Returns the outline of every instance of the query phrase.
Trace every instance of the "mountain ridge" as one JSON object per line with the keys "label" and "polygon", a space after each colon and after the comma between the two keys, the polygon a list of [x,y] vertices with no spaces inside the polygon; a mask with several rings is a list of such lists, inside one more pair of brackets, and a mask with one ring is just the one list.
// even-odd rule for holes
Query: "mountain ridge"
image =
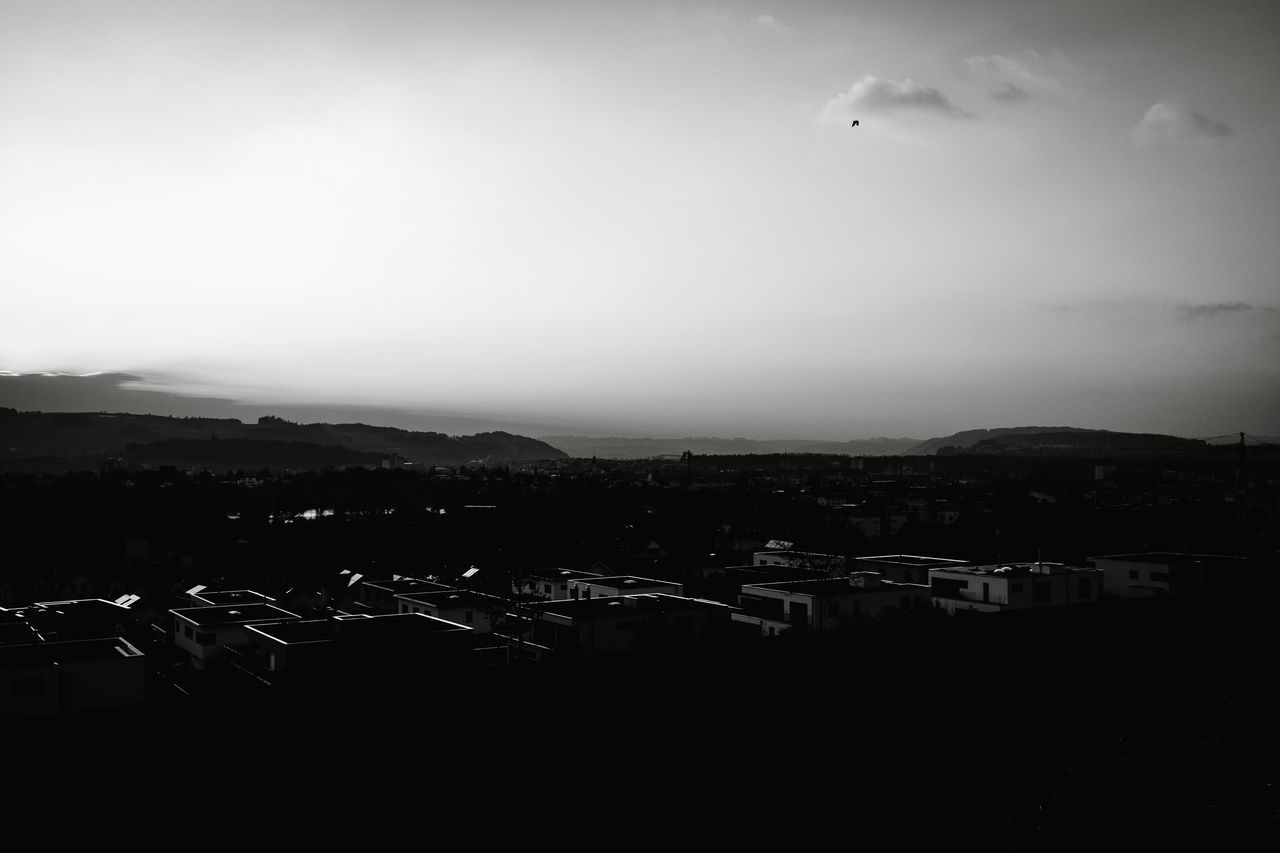
{"label": "mountain ridge", "polygon": [[[25,459],[65,457],[106,459],[117,456],[153,464],[197,465],[202,458],[221,464],[233,464],[241,456],[248,467],[272,467],[262,463],[277,458],[294,462],[283,467],[321,467],[326,464],[377,464],[379,459],[396,457],[423,465],[533,461],[566,458],[564,452],[536,439],[496,430],[463,437],[362,424],[297,423],[268,415],[251,424],[232,418],[179,417],[115,412],[24,412],[0,407],[0,457],[10,469]],[[316,460],[303,465],[297,460]]]}
{"label": "mountain ridge", "polygon": [[539,439],[577,458],[593,457],[632,460],[678,455],[687,451],[699,455],[741,455],[791,453],[814,453],[859,456],[899,455],[920,441],[914,438],[876,438],[842,441],[811,439],[760,439],[707,437],[661,438],[600,437],[576,435],[539,435]]}

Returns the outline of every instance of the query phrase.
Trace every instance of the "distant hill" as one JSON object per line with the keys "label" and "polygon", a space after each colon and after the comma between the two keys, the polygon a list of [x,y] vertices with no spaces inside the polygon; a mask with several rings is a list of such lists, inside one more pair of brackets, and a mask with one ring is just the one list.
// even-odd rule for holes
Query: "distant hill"
{"label": "distant hill", "polygon": [[837,454],[864,456],[897,455],[918,444],[920,440],[912,438],[876,438],[848,441],[831,441],[798,439],[760,440],[737,438],[696,437],[673,439],[571,436],[542,436],[541,440],[575,458],[601,458],[627,460],[679,455],[686,451],[699,455],[732,455],[798,453]]}
{"label": "distant hill", "polygon": [[960,453],[995,455],[1119,455],[1137,453],[1175,451],[1207,447],[1203,441],[1158,434],[1133,433],[1066,427],[1032,427],[1024,427],[962,431],[951,436],[931,439],[907,451],[911,455],[950,455]]}
{"label": "distant hill", "polygon": [[0,457],[11,470],[17,460],[62,457],[97,459],[116,457],[154,464],[229,466],[247,468],[274,467],[299,469],[338,465],[374,465],[396,453],[406,461],[429,465],[460,464],[476,461],[493,463],[563,458],[567,454],[539,440],[503,432],[488,432],[470,436],[456,436],[358,424],[296,423],[269,416],[248,424],[235,419],[187,418],[121,413],[45,413],[0,409]]}
{"label": "distant hill", "polygon": [[1026,433],[1035,434],[1050,432],[1058,433],[1080,431],[1088,431],[1079,428],[1067,427],[1024,426],[1011,428],[977,429],[961,431],[948,436],[931,438],[916,445],[907,451],[907,455],[933,455],[943,448],[954,448],[958,449],[969,448],[981,441],[1005,435]]}
{"label": "distant hill", "polygon": [[376,467],[386,458],[384,454],[354,450],[340,445],[324,445],[307,442],[229,438],[194,439],[175,438],[143,444],[128,444],[124,456],[130,461],[154,466],[167,465],[183,468],[236,469],[256,470],[266,468],[293,470],[311,470],[329,467],[361,466]]}

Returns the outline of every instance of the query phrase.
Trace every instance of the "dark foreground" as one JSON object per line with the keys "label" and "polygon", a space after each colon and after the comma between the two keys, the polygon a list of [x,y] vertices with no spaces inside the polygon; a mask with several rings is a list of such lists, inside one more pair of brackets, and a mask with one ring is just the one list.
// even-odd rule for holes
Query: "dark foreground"
{"label": "dark foreground", "polygon": [[598,848],[600,827],[714,843],[780,837],[797,847],[891,838],[895,848],[931,837],[958,849],[1042,849],[1063,841],[1105,843],[1118,831],[1142,843],[1230,850],[1253,846],[1280,830],[1277,635],[1267,598],[1211,606],[1168,599],[1113,603],[1038,619],[992,616],[907,622],[851,634],[786,638],[719,653],[494,668],[387,686],[355,697],[340,687],[287,697],[248,693],[216,702],[177,701],[160,693],[141,710],[9,725],[4,737],[13,813],[31,814],[78,799],[177,829],[214,810],[230,809],[234,820],[286,814],[296,831],[323,834],[338,827],[376,826],[378,839],[410,839],[426,825],[462,829],[485,848],[500,837],[545,838]]}

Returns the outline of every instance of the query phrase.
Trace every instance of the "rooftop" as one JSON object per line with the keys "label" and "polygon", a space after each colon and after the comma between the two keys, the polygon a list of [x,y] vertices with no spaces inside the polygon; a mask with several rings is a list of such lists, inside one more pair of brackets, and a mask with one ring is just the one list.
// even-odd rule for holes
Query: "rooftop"
{"label": "rooftop", "polygon": [[571,580],[595,578],[602,577],[599,573],[583,570],[571,570],[560,568],[547,568],[528,571],[524,573],[524,578],[528,580],[541,579],[554,579]]}
{"label": "rooftop", "polygon": [[659,593],[644,593],[633,595],[551,601],[530,605],[529,609],[570,619],[587,619],[611,616],[631,616],[646,613],[662,613],[705,610],[717,608],[732,609],[729,605],[718,602]]}
{"label": "rooftop", "polygon": [[678,582],[635,576],[594,576],[592,577],[578,578],[579,581],[589,583],[594,586],[615,587],[621,589],[648,586],[679,586]]}
{"label": "rooftop", "polygon": [[468,590],[450,589],[396,595],[397,599],[408,602],[438,607],[470,607],[477,608],[490,607],[502,604],[503,600],[496,597]]}
{"label": "rooftop", "polygon": [[924,585],[900,584],[882,580],[877,572],[857,572],[847,577],[806,579],[770,582],[743,585],[742,592],[749,595],[752,591],[765,592],[779,592],[810,595],[836,595],[865,593],[881,591],[887,588],[910,588]]}
{"label": "rooftop", "polygon": [[252,602],[243,604],[229,605],[214,605],[172,609],[169,612],[200,627],[284,621],[295,621],[299,619],[297,615],[270,604]]}
{"label": "rooftop", "polygon": [[329,642],[336,639],[355,638],[422,636],[433,634],[457,632],[469,632],[471,628],[423,614],[387,614],[358,619],[325,619],[275,623],[266,623],[250,626],[249,630],[286,645]]}
{"label": "rooftop", "polygon": [[947,567],[965,565],[969,561],[951,558],[934,557],[914,555],[898,554],[894,555],[864,556],[855,558],[855,560],[913,567]]}
{"label": "rooftop", "polygon": [[1141,553],[1110,555],[1091,557],[1089,561],[1106,560],[1152,563],[1174,565],[1202,565],[1232,563],[1236,565],[1243,565],[1248,562],[1248,558],[1235,556],[1204,554],[1196,554],[1169,552],[1145,552]]}
{"label": "rooftop", "polygon": [[92,660],[143,657],[143,653],[121,637],[7,646],[0,647],[0,669],[8,669]]}
{"label": "rooftop", "polygon": [[223,591],[205,590],[191,596],[194,598],[215,605],[227,605],[251,602],[270,602],[276,600],[270,597],[252,590],[227,590]]}
{"label": "rooftop", "polygon": [[437,591],[455,589],[448,585],[424,579],[405,577],[400,578],[364,581],[366,586],[390,592],[394,594]]}
{"label": "rooftop", "polygon": [[844,556],[840,555],[812,552],[806,552],[794,550],[760,550],[754,552],[754,556],[770,555],[787,558],[803,558],[807,559],[812,558],[818,558],[826,560],[845,560]]}
{"label": "rooftop", "polygon": [[49,613],[76,618],[122,618],[133,619],[133,612],[126,607],[107,600],[94,598],[70,600],[37,602],[27,611],[29,616],[36,608],[45,613]]}
{"label": "rooftop", "polygon": [[1002,563],[989,565],[930,568],[931,573],[944,573],[970,575],[998,576],[1058,575],[1073,572],[1091,572],[1096,570],[1086,567],[1070,566],[1064,563],[1040,561],[1036,562]]}

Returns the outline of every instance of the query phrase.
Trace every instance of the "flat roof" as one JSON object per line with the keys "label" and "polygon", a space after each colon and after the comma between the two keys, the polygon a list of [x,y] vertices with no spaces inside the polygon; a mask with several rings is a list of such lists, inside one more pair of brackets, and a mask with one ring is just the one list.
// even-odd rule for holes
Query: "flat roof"
{"label": "flat roof", "polygon": [[270,602],[276,599],[253,590],[228,590],[216,591],[207,589],[198,593],[192,594],[192,597],[202,600],[214,605],[226,605],[250,602]]}
{"label": "flat roof", "polygon": [[364,581],[364,585],[398,594],[419,591],[447,590],[456,588],[439,582],[422,579],[403,577],[399,579],[369,580]]}
{"label": "flat roof", "polygon": [[360,619],[324,619],[250,625],[250,630],[287,645],[329,642],[346,638],[363,638],[380,636],[395,637],[471,631],[470,627],[454,623],[424,614],[408,613],[378,615]]}
{"label": "flat roof", "polygon": [[657,612],[673,612],[714,608],[734,609],[729,605],[719,602],[660,593],[644,593],[633,595],[551,601],[530,605],[530,609],[571,619],[610,616],[622,617]]}
{"label": "flat roof", "polygon": [[122,637],[61,641],[0,647],[0,668],[17,668],[49,665],[54,663],[144,657],[143,653]]}
{"label": "flat roof", "polygon": [[991,564],[987,565],[932,568],[931,572],[989,576],[1015,576],[1019,577],[1036,576],[1043,576],[1073,572],[1095,572],[1099,570],[1086,567],[1072,566],[1058,562],[1040,562],[1030,561],[1026,562]]}
{"label": "flat roof", "polygon": [[221,625],[248,624],[260,622],[295,621],[301,617],[273,605],[259,602],[252,602],[243,604],[229,605],[214,605],[172,609],[168,612],[202,627]]}
{"label": "flat roof", "polygon": [[806,552],[795,550],[788,550],[766,549],[752,552],[755,556],[766,554],[793,557],[803,557],[807,558],[818,557],[826,559],[838,559],[843,560],[847,558],[842,555],[814,552]]}
{"label": "flat roof", "polygon": [[570,580],[602,577],[599,573],[583,570],[571,570],[559,568],[548,568],[528,571],[524,572],[524,580],[539,579],[561,579]]}
{"label": "flat roof", "polygon": [[669,581],[630,575],[620,576],[600,576],[577,579],[595,585],[623,588],[650,585],[679,586],[679,581]]}
{"label": "flat roof", "polygon": [[445,590],[395,595],[397,599],[409,602],[439,607],[468,606],[476,607],[489,606],[502,603],[503,599],[469,590],[459,589],[445,589]]}
{"label": "flat roof", "polygon": [[948,558],[901,554],[895,555],[861,556],[853,559],[860,561],[873,561],[881,563],[914,567],[955,566],[967,564],[969,561],[952,558]]}
{"label": "flat roof", "polygon": [[1202,565],[1208,563],[1233,561],[1241,563],[1248,563],[1248,557],[1224,555],[1200,554],[1191,554],[1171,552],[1144,552],[1142,553],[1107,555],[1090,557],[1090,561],[1105,560],[1168,564],[1183,564]]}
{"label": "flat roof", "polygon": [[[746,593],[753,589],[800,593],[813,595],[854,594],[885,589],[889,586],[882,581],[872,586],[856,586],[847,576],[838,578],[822,578],[767,582],[742,585],[742,592]],[[893,587],[907,587],[915,585],[892,584]]]}
{"label": "flat roof", "polygon": [[[116,618],[127,616],[132,619],[133,611],[126,607],[104,599],[92,598],[94,599],[83,599],[35,602],[32,607],[40,609],[47,613],[56,613],[60,615],[90,618],[109,615]],[[28,617],[32,611],[28,608]]]}
{"label": "flat roof", "polygon": [[29,644],[36,639],[35,628],[23,619],[18,621],[6,621],[0,622],[0,645],[11,644]]}

